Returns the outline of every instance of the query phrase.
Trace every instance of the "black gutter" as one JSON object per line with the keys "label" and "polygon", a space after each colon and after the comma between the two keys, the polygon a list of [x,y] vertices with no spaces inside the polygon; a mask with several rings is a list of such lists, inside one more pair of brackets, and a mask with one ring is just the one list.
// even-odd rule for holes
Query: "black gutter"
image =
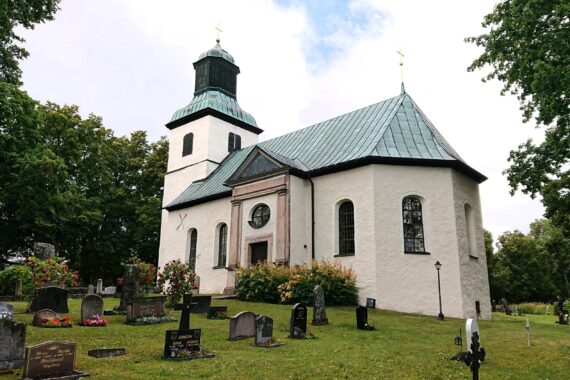
{"label": "black gutter", "polygon": [[170,122],[165,125],[167,128],[171,130],[194,120],[196,120],[205,116],[210,115],[232,124],[240,127],[246,130],[259,135],[264,131],[256,126],[255,126],[221,112],[212,108],[205,108],[198,111],[178,119]]}
{"label": "black gutter", "polygon": [[311,188],[311,250],[312,260],[315,260],[315,215],[314,194],[314,184],[310,176],[307,176],[307,180],[310,182]]}

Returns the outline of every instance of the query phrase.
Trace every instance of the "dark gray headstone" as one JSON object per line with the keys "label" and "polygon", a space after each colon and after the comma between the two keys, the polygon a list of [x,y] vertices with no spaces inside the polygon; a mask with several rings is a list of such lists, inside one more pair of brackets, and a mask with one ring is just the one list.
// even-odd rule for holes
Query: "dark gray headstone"
{"label": "dark gray headstone", "polygon": [[34,256],[39,259],[42,260],[46,260],[50,258],[55,256],[55,249],[54,245],[46,243],[39,242],[35,242],[34,245]]}
{"label": "dark gray headstone", "polygon": [[139,298],[138,268],[135,266],[137,265],[129,264],[125,266],[123,278],[123,282],[121,296],[120,305],[115,309],[118,311],[124,311],[127,309],[127,305],[131,303],[133,299]]}
{"label": "dark gray headstone", "polygon": [[368,308],[363,306],[358,306],[356,309],[357,328],[361,330],[373,330],[375,329],[373,325],[369,324],[368,319]]}
{"label": "dark gray headstone", "polygon": [[296,303],[292,308],[291,313],[289,337],[293,338],[300,338],[304,337],[307,332],[307,307],[301,303]]}
{"label": "dark gray headstone", "polygon": [[24,363],[23,359],[25,346],[26,324],[22,323],[17,323],[7,319],[0,319],[0,345],[0,372],[22,367]]}
{"label": "dark gray headstone", "polygon": [[95,316],[103,316],[103,299],[99,296],[95,294],[91,294],[84,297],[82,301],[81,308],[81,321],[92,319],[95,319]]}
{"label": "dark gray headstone", "polygon": [[165,306],[166,296],[153,296],[155,297],[135,298],[131,303],[127,305],[127,323],[131,323],[136,322],[137,318],[144,317],[160,317],[165,315]]}
{"label": "dark gray headstone", "polygon": [[186,355],[194,353],[200,352],[201,329],[190,329],[188,330],[167,330],[165,335],[164,358],[175,359],[182,356],[182,352]]}
{"label": "dark gray headstone", "polygon": [[251,337],[255,336],[256,332],[255,323],[256,314],[252,312],[241,312],[230,318],[229,331],[229,339],[234,340]]}
{"label": "dark gray headstone", "polygon": [[7,319],[12,320],[13,318],[13,305],[4,302],[0,302],[0,319]]}
{"label": "dark gray headstone", "polygon": [[56,319],[55,318],[61,319],[59,315],[60,314],[58,314],[52,310],[48,309],[44,309],[35,313],[32,323],[33,326],[40,327],[43,325],[43,321],[46,320]]}
{"label": "dark gray headstone", "polygon": [[46,378],[58,378],[68,376],[75,376],[80,377],[87,374],[78,373],[75,369],[76,343],[51,341],[26,348],[23,378],[27,379]]}
{"label": "dark gray headstone", "polygon": [[326,314],[325,300],[324,291],[320,285],[316,285],[313,292],[314,296],[314,303],[312,325],[316,326],[321,325],[328,325],[328,320]]}
{"label": "dark gray headstone", "polygon": [[36,289],[34,298],[29,308],[28,312],[36,312],[43,309],[50,309],[58,313],[68,313],[69,310],[67,302],[68,298],[68,291],[63,288],[52,286]]}
{"label": "dark gray headstone", "polygon": [[271,344],[273,336],[273,319],[269,317],[261,315],[257,317],[255,323],[256,331],[255,340],[255,344],[264,346],[265,345]]}
{"label": "dark gray headstone", "polygon": [[194,295],[191,302],[195,303],[191,310],[192,313],[207,313],[210,307],[212,298],[211,296],[198,295]]}

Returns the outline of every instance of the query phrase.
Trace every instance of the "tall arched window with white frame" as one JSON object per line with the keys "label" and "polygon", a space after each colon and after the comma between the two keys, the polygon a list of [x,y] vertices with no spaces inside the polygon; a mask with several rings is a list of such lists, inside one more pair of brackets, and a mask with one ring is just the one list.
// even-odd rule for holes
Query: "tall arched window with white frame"
{"label": "tall arched window with white frame", "polygon": [[352,201],[345,201],[340,204],[338,211],[338,225],[339,251],[339,255],[354,255],[355,253],[354,213],[354,207]]}
{"label": "tall arched window with white frame", "polygon": [[223,267],[226,265],[227,247],[227,230],[228,232],[227,224],[224,223],[219,226],[218,233],[218,254],[217,267]]}
{"label": "tall arched window with white frame", "polygon": [[424,234],[423,223],[422,204],[419,198],[411,196],[404,198],[402,202],[403,223],[404,245],[404,253],[425,253]]}

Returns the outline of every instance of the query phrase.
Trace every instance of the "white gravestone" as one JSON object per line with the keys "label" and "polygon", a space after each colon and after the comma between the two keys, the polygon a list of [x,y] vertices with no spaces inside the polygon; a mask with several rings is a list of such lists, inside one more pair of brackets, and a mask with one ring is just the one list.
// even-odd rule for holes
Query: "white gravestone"
{"label": "white gravestone", "polygon": [[467,348],[470,353],[471,351],[472,336],[474,332],[478,332],[477,333],[479,337],[479,343],[481,348],[481,337],[478,325],[476,320],[472,318],[468,318],[466,322],[466,335]]}

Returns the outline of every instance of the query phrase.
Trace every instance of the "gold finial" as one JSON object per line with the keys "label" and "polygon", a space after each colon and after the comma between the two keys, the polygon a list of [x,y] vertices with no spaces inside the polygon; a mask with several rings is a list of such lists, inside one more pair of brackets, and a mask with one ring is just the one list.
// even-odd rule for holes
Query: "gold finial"
{"label": "gold finial", "polygon": [[216,41],[219,45],[221,39],[220,38],[220,34],[222,31],[220,26],[220,22],[218,22],[217,26],[215,28],[217,32]]}
{"label": "gold finial", "polygon": [[401,47],[398,51],[397,49],[397,53],[400,57],[399,56],[400,60],[401,75],[401,80],[402,84],[404,82],[403,73],[403,68],[404,60],[403,62],[404,55],[402,51],[402,49]]}

